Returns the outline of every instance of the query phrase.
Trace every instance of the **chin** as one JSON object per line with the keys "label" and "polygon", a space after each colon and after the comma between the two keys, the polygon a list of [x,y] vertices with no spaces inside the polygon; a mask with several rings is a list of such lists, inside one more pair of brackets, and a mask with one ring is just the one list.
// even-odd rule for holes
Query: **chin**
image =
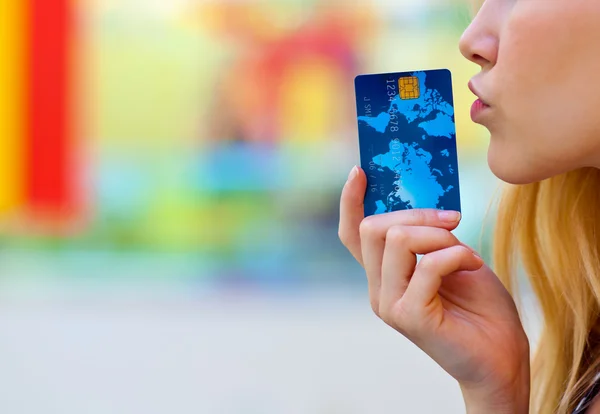
{"label": "chin", "polygon": [[488,154],[488,164],[493,174],[501,180],[507,183],[517,185],[523,185],[541,181],[548,177],[540,173],[540,171],[533,168],[533,164],[520,157],[515,157],[514,154],[507,154],[497,150],[491,144]]}

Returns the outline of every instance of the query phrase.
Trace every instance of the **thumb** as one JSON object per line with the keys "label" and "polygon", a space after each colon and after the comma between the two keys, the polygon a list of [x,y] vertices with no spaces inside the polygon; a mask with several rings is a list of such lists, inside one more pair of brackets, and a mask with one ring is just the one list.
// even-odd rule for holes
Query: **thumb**
{"label": "thumb", "polygon": [[355,166],[351,171],[348,180],[344,186],[341,197],[340,208],[339,236],[342,242],[362,266],[363,263],[361,249],[361,243],[359,230],[361,222],[364,218],[364,199],[367,183],[366,175],[360,167]]}

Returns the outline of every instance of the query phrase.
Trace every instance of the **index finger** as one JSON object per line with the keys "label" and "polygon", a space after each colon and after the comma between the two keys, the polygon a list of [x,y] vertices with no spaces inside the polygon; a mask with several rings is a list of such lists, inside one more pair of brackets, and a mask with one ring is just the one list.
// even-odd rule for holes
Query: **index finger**
{"label": "index finger", "polygon": [[370,243],[382,250],[385,242],[385,235],[390,227],[397,225],[440,227],[449,230],[454,230],[458,225],[462,216],[459,212],[430,209],[420,209],[402,210],[364,218],[364,199],[367,183],[366,173],[360,167],[354,167],[351,172],[349,178],[344,187],[341,198],[340,209],[339,238],[360,264],[364,266],[362,243]]}
{"label": "index finger", "polygon": [[361,227],[364,232],[368,234],[376,233],[377,235],[384,236],[391,227],[397,225],[413,226],[436,227],[448,230],[454,230],[458,225],[462,217],[460,212],[454,211],[431,209],[409,209],[395,211],[383,214],[370,216],[364,219]]}

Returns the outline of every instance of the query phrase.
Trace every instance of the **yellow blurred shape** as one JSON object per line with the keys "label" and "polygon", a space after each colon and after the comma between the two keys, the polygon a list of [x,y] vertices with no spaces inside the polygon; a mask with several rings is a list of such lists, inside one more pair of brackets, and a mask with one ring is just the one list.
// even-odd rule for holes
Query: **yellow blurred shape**
{"label": "yellow blurred shape", "polygon": [[473,122],[470,117],[470,107],[476,98],[468,88],[468,81],[479,72],[480,68],[463,57],[458,48],[459,34],[455,36],[448,36],[447,32],[440,28],[432,28],[428,33],[428,37],[426,42],[428,59],[421,66],[432,68],[448,68],[452,71],[453,91],[458,146],[461,153],[479,157],[488,145],[489,141],[489,132],[482,126]]}
{"label": "yellow blurred shape", "polygon": [[26,83],[25,79],[26,67],[25,63],[26,55],[26,1],[0,0],[0,63],[0,117],[0,215],[16,208],[22,203],[24,195],[23,182],[23,153],[25,126],[25,103]]}
{"label": "yellow blurred shape", "polygon": [[417,99],[420,97],[420,90],[419,79],[416,77],[404,77],[399,79],[400,96],[402,100]]}
{"label": "yellow blurred shape", "polygon": [[282,18],[281,14],[274,13],[282,8],[280,7],[275,10],[273,5],[254,2],[246,3],[211,1],[199,4],[191,3],[195,6],[190,8],[189,13],[183,14],[181,20],[189,25],[199,24],[205,30],[217,36],[227,35],[239,40],[250,42],[271,40],[279,37],[286,31],[278,19]]}
{"label": "yellow blurred shape", "polygon": [[351,89],[344,89],[339,79],[344,79],[341,69],[336,67],[333,62],[321,57],[303,59],[301,63],[290,66],[279,89],[282,103],[280,117],[282,137],[285,140],[295,140],[304,142],[322,140],[331,140],[336,131],[340,131],[341,108],[343,100],[352,100]]}

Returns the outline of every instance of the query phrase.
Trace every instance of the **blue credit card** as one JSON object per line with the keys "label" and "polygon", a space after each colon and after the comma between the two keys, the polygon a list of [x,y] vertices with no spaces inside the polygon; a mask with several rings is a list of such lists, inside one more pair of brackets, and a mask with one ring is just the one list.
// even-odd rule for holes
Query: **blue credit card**
{"label": "blue credit card", "polygon": [[358,118],[360,157],[361,166],[366,173],[368,182],[364,205],[365,217],[400,210],[422,208],[461,211],[455,123],[451,74],[448,69],[396,73],[359,75],[355,80]]}

